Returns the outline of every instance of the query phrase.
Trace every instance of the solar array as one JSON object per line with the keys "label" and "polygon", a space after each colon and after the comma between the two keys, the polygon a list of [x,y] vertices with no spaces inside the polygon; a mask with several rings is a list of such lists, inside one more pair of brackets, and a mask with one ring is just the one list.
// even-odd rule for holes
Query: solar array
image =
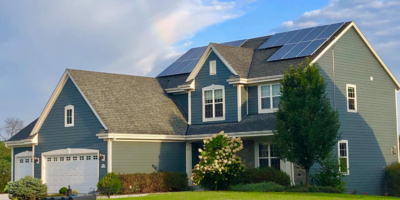
{"label": "solar array", "polygon": [[262,45],[259,49],[263,49],[282,46],[275,54],[268,59],[268,61],[274,61],[284,59],[294,58],[307,56],[312,54],[327,40],[345,23],[337,23],[335,24],[327,25],[315,27],[292,31],[280,33],[274,35]]}
{"label": "solar array", "polygon": [[[207,46],[203,46],[203,47],[192,48],[184,54],[177,60],[173,63],[157,76],[158,77],[174,75],[182,74],[191,72],[197,63],[204,52],[206,50]],[[236,47],[240,47],[246,40],[245,38],[244,40],[240,40],[223,43],[222,44],[224,45]]]}

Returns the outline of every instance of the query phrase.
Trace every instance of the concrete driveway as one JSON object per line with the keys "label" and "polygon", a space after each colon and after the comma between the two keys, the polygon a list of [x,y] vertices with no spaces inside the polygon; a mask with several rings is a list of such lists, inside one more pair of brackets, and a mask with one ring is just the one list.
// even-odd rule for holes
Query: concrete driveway
{"label": "concrete driveway", "polygon": [[9,200],[8,195],[9,194],[0,194],[0,200]]}

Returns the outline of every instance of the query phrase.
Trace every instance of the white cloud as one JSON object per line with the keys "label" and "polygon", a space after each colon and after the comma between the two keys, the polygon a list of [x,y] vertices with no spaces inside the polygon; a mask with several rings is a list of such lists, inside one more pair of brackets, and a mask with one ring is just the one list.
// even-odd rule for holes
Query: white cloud
{"label": "white cloud", "polygon": [[[246,5],[252,1],[240,0],[236,1],[210,0],[170,0],[166,1],[154,0],[139,1],[123,0],[116,1],[100,0],[86,0],[74,1],[62,0],[24,1],[22,6],[22,2],[16,1],[0,1],[0,94],[10,94],[6,100],[1,99],[0,112],[0,120],[6,117],[4,113],[10,113],[32,119],[39,114],[63,72],[67,68],[151,76],[155,76],[182,54],[182,48],[187,48],[191,46],[190,38],[194,36],[197,32],[213,25],[242,16],[245,12]],[[36,112],[20,111],[16,113],[15,108],[6,105],[23,105],[23,99],[29,99],[30,103],[35,106]],[[22,94],[17,91],[29,91]]]}

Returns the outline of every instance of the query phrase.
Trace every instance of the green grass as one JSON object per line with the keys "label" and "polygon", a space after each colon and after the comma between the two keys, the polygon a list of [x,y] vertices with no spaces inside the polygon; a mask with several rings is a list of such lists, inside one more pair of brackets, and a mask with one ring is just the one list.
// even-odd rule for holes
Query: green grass
{"label": "green grass", "polygon": [[297,200],[332,200],[337,200],[344,199],[342,200],[363,199],[371,200],[380,199],[399,199],[399,198],[379,196],[367,195],[336,194],[318,193],[284,193],[264,192],[266,193],[258,192],[232,192],[224,191],[214,192],[210,191],[204,192],[179,192],[169,193],[149,194],[148,196],[142,197],[122,198],[118,200],[156,200],[160,199],[183,200],[188,200],[186,199],[195,200],[197,199],[202,200],[215,199],[219,200],[226,199],[248,199],[252,200],[257,199]]}

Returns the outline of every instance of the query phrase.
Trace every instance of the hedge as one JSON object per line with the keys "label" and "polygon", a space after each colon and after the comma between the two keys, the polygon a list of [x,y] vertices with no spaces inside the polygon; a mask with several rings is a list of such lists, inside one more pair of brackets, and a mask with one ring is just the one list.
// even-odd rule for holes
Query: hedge
{"label": "hedge", "polygon": [[151,173],[144,173],[122,174],[118,175],[121,181],[122,185],[121,194],[141,193],[161,192],[176,191],[184,191],[188,190],[188,178],[186,173],[172,172],[155,172]]}
{"label": "hedge", "polygon": [[386,167],[385,172],[385,183],[388,195],[393,196],[400,196],[400,163],[394,163]]}
{"label": "hedge", "polygon": [[271,167],[265,167],[261,168],[250,168],[252,169],[247,168],[241,175],[231,181],[230,185],[245,184],[256,183],[269,182],[273,182],[279,184],[279,185],[288,186],[290,185],[290,177],[284,172]]}
{"label": "hedge", "polygon": [[239,184],[234,186],[230,186],[229,189],[231,191],[251,192],[281,192],[285,190],[285,186],[283,186],[273,182],[261,182],[263,183],[244,184]]}

